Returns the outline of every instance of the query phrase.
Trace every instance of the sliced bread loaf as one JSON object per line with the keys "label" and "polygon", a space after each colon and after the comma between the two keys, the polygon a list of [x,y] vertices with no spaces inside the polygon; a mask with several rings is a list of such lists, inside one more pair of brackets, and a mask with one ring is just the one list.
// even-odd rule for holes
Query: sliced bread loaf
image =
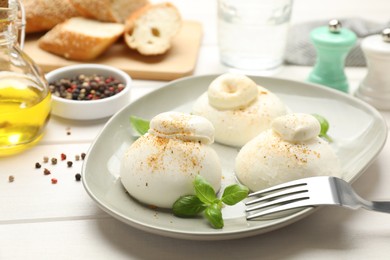
{"label": "sliced bread loaf", "polygon": [[69,0],[73,5],[83,16],[102,21],[124,23],[127,17],[133,12],[148,3],[148,0]]}
{"label": "sliced bread loaf", "polygon": [[155,55],[162,54],[168,51],[171,46],[172,39],[178,32],[182,23],[181,17],[176,7],[169,3],[161,3],[159,4],[151,4],[147,5],[130,15],[126,22],[126,27],[124,36],[126,44],[132,49],[135,49],[143,55]]}
{"label": "sliced bread loaf", "polygon": [[71,60],[85,61],[94,59],[100,55],[114,43],[124,32],[124,25],[117,23],[109,23],[101,22],[80,17],[74,17],[56,26],[39,39],[39,47],[47,51],[64,57]]}
{"label": "sliced bread loaf", "polygon": [[79,16],[79,13],[68,0],[23,0],[26,18],[26,33],[30,33],[50,30],[52,28],[56,25],[63,22],[68,19],[72,17]]}

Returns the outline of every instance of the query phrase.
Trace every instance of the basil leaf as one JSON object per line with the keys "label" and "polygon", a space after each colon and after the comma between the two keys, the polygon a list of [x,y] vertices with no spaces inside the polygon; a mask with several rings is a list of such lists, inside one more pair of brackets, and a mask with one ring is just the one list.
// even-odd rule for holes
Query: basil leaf
{"label": "basil leaf", "polygon": [[332,142],[332,138],[331,137],[327,135],[327,133],[329,129],[329,123],[323,116],[316,114],[312,114],[312,116],[313,116],[319,121],[321,128],[319,136],[325,139],[326,141],[331,142]]}
{"label": "basil leaf", "polygon": [[222,217],[222,213],[220,208],[218,204],[217,203],[213,203],[215,204],[212,204],[208,207],[206,209],[204,214],[210,223],[214,228],[219,229],[223,228],[224,224],[223,218]]}
{"label": "basil leaf", "polygon": [[208,205],[212,204],[217,198],[215,192],[213,188],[203,177],[198,174],[195,179],[194,182],[194,187],[196,194],[197,197],[204,203]]}
{"label": "basil leaf", "polygon": [[148,132],[148,131],[150,127],[150,122],[146,120],[139,117],[134,116],[130,116],[130,122],[134,129],[141,135],[143,135]]}
{"label": "basil leaf", "polygon": [[201,176],[197,175],[193,183],[196,195],[189,195],[180,197],[172,206],[173,214],[179,217],[191,217],[195,216],[204,210],[204,215],[210,223],[212,227],[219,229],[223,228],[224,224],[221,211],[224,203],[228,205],[233,205],[247,197],[249,189],[243,185],[235,184],[226,187],[223,193],[222,199],[218,199],[212,186]]}
{"label": "basil leaf", "polygon": [[233,184],[226,187],[221,198],[222,202],[228,205],[233,205],[244,199],[248,196],[249,190],[246,186],[241,185],[237,184]]}
{"label": "basil leaf", "polygon": [[179,217],[192,217],[200,213],[206,209],[207,205],[203,204],[196,195],[188,195],[187,196],[183,196],[178,199],[173,205],[172,210],[173,210],[173,214]]}

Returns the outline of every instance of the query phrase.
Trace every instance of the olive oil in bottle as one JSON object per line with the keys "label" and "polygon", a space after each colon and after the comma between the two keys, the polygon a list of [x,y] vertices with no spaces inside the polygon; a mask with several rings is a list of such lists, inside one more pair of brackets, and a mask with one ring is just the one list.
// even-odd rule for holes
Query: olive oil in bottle
{"label": "olive oil in bottle", "polygon": [[16,154],[30,147],[38,142],[41,138],[50,115],[51,99],[50,93],[47,82],[42,72],[32,59],[23,51],[24,39],[25,11],[24,13],[21,0],[8,0],[6,1],[0,1],[0,157]]}
{"label": "olive oil in bottle", "polygon": [[27,77],[13,73],[0,73],[0,156],[5,156],[14,154],[22,151],[33,145],[40,140],[50,115],[51,99],[50,92],[45,90],[40,89],[39,84]]}

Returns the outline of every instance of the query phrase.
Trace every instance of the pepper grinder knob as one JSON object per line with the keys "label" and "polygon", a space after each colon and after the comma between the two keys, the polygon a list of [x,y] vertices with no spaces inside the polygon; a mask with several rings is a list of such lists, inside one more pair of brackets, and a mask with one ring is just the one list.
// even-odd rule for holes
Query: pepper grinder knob
{"label": "pepper grinder knob", "polygon": [[314,67],[307,80],[310,82],[321,84],[344,92],[348,93],[349,89],[348,82],[345,75],[344,70],[345,59],[352,48],[355,44],[357,38],[355,33],[347,29],[343,28],[339,20],[334,19],[329,22],[328,26],[319,27],[310,32],[310,38],[313,43],[317,53],[317,58]]}
{"label": "pepper grinder knob", "polygon": [[382,38],[384,42],[390,42],[390,28],[385,28],[382,32]]}
{"label": "pepper grinder knob", "polygon": [[383,30],[381,35],[374,35],[366,37],[362,42],[361,47],[367,62],[367,74],[360,84],[354,95],[379,109],[390,110],[390,75],[389,71],[390,61],[390,27]]}
{"label": "pepper grinder knob", "polygon": [[328,26],[330,32],[335,33],[339,33],[342,26],[341,22],[339,20],[335,19],[331,20],[330,19]]}

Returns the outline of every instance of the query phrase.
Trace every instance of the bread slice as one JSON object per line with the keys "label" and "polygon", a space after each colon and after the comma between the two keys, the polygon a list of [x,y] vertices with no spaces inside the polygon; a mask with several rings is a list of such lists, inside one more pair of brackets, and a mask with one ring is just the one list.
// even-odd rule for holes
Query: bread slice
{"label": "bread slice", "polygon": [[182,20],[179,12],[175,6],[170,3],[161,3],[159,4],[150,4],[136,11],[127,19],[124,37],[126,43],[131,49],[135,49],[143,55],[156,55],[166,53],[170,48],[172,39],[178,32],[182,24]]}
{"label": "bread slice", "polygon": [[79,16],[80,14],[68,0],[23,0],[26,18],[26,33],[40,32],[49,30],[58,24],[63,22],[68,19],[72,17]]}
{"label": "bread slice", "polygon": [[107,23],[80,17],[74,17],[56,26],[39,39],[39,47],[47,51],[64,57],[71,60],[85,61],[94,59],[100,55],[114,43],[124,32],[124,25],[117,23]]}
{"label": "bread slice", "polygon": [[148,0],[70,0],[74,7],[85,17],[91,18],[97,20],[111,22],[124,23],[126,19],[130,14],[144,5],[148,4]]}

